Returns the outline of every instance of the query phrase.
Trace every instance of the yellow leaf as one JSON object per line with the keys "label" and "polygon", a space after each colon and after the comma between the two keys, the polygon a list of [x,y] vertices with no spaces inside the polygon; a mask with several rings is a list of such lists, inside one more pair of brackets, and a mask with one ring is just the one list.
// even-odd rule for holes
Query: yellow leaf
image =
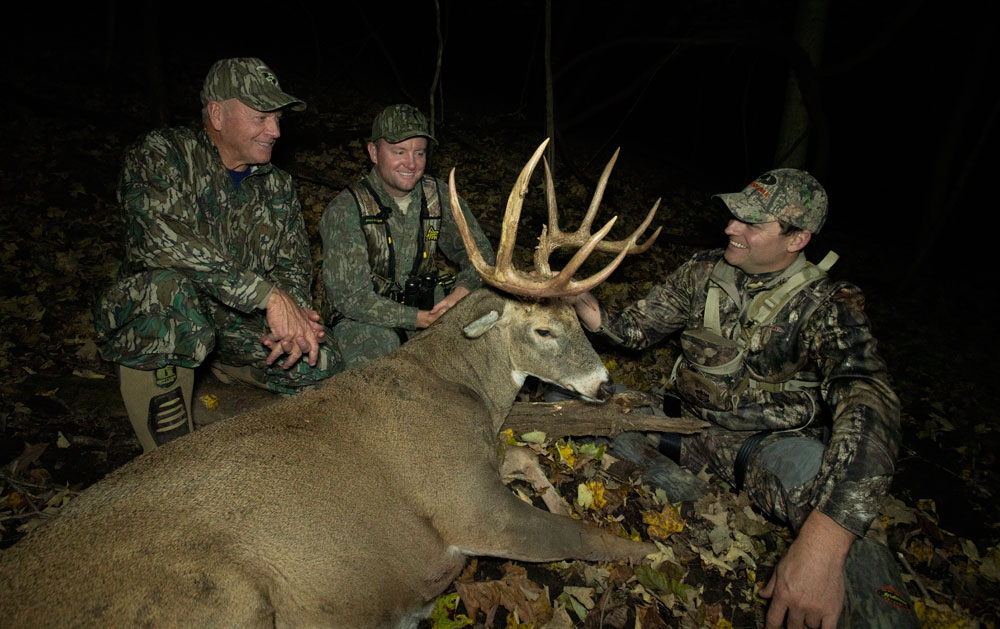
{"label": "yellow leaf", "polygon": [[217,395],[213,394],[206,394],[200,398],[202,403],[209,410],[216,410],[219,403],[219,399]]}
{"label": "yellow leaf", "polygon": [[568,465],[572,467],[576,460],[576,456],[573,450],[572,442],[566,442],[565,444],[559,443],[555,444],[560,455],[561,460],[565,462]]}
{"label": "yellow leaf", "polygon": [[678,510],[672,505],[667,503],[659,513],[652,511],[643,511],[642,514],[643,523],[648,524],[647,531],[650,538],[664,540],[674,533],[681,532],[684,528],[685,524]]}
{"label": "yellow leaf", "polygon": [[602,481],[598,480],[594,480],[592,481],[587,481],[586,485],[592,497],[592,503],[590,507],[595,510],[598,510],[602,508],[606,505],[606,501],[604,498],[605,487]]}
{"label": "yellow leaf", "polygon": [[524,445],[524,443],[517,440],[514,436],[512,429],[505,429],[506,443],[508,445],[517,446]]}

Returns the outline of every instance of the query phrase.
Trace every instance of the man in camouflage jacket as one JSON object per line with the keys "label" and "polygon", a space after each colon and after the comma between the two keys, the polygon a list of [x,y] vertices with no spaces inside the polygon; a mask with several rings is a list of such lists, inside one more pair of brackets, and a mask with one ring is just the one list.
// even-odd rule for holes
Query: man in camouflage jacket
{"label": "man in camouflage jacket", "polygon": [[284,109],[304,110],[305,103],[282,91],[272,71],[257,58],[236,58],[217,61],[208,72],[202,91],[204,129],[178,128],[152,131],[126,152],[118,193],[124,220],[124,257],[117,281],[102,296],[95,309],[95,322],[103,357],[118,364],[122,394],[135,431],[146,452],[193,429],[191,399],[195,368],[211,359],[213,372],[225,381],[236,380],[288,394],[322,380],[341,368],[336,346],[324,342],[325,330],[310,302],[312,268],[308,241],[297,195],[291,177],[269,163]]}
{"label": "man in camouflage jacket", "polygon": [[[469,260],[449,206],[450,191],[446,182],[424,174],[430,142],[434,142],[423,114],[410,105],[393,105],[386,108],[375,118],[367,148],[373,167],[366,177],[341,192],[327,207],[319,225],[323,244],[324,321],[333,326],[333,335],[342,352],[345,368],[352,368],[391,351],[414,331],[425,328],[482,282]],[[404,298],[406,279],[432,277],[436,272],[435,252],[439,249],[459,270],[449,294],[432,278],[425,285],[432,302],[420,304]],[[484,257],[492,264],[493,250],[464,201],[459,201],[472,234]]]}
{"label": "man in camouflage jacket", "polygon": [[[682,414],[708,421],[712,427],[693,437],[661,437],[660,450],[690,469],[707,469],[738,489],[745,489],[758,508],[790,524],[798,535],[760,595],[771,598],[767,627],[834,627],[845,605],[845,561],[849,579],[882,579],[859,597],[847,596],[848,617],[867,626],[884,611],[893,627],[915,623],[893,560],[886,549],[861,544],[889,489],[899,445],[899,401],[889,386],[886,366],[876,349],[859,288],[824,274],[835,255],[816,266],[806,262],[803,249],[826,220],[827,196],[819,182],[803,171],[779,168],[760,177],[741,192],[715,195],[733,215],[725,231],[729,238],[727,249],[699,252],[641,300],[615,316],[606,312],[589,293],[574,301],[584,326],[627,348],[643,349],[680,330],[681,353],[672,375]],[[882,557],[881,565],[852,569],[851,557]]]}

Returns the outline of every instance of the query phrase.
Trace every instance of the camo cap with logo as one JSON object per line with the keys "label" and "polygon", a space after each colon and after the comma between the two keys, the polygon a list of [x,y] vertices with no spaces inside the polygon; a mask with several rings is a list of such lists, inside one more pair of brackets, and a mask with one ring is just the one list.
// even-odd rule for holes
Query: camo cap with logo
{"label": "camo cap with logo", "polygon": [[210,101],[222,101],[232,98],[236,98],[245,105],[259,111],[269,112],[288,107],[295,111],[306,110],[306,103],[282,91],[275,75],[265,63],[257,58],[245,57],[223,59],[214,63],[207,74],[201,94],[202,105],[206,105]]}
{"label": "camo cap with logo", "polygon": [[821,184],[811,175],[804,171],[786,168],[769,171],[751,182],[742,192],[717,194],[712,197],[718,199],[740,220],[747,223],[761,223],[781,220],[801,229],[818,234],[826,219],[828,206],[827,194]]}
{"label": "camo cap with logo", "polygon": [[425,137],[437,145],[436,139],[430,134],[426,117],[415,107],[404,104],[390,105],[377,115],[373,123],[371,141],[375,142],[381,138],[392,144],[404,141],[413,137]]}

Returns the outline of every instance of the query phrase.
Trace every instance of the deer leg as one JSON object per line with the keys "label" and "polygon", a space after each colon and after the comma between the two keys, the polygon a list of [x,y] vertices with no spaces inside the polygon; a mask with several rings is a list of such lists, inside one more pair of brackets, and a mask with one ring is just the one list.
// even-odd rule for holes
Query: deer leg
{"label": "deer leg", "polygon": [[[450,511],[451,518],[435,520],[443,539],[466,555],[483,555],[535,562],[556,561],[562,559],[608,560],[624,558],[639,562],[647,555],[656,551],[654,544],[633,541],[616,535],[605,529],[567,517],[546,512],[524,502],[515,496],[495,477],[490,483],[471,470],[467,470],[466,482],[455,488],[458,494],[465,497],[463,508]],[[477,495],[475,502],[468,500],[469,495]]]}
{"label": "deer leg", "polygon": [[531,482],[534,489],[541,497],[550,512],[558,515],[571,516],[572,510],[569,504],[561,496],[545,474],[541,467],[536,454],[528,448],[518,446],[506,448],[500,471],[501,477],[505,479],[514,474],[521,474]]}

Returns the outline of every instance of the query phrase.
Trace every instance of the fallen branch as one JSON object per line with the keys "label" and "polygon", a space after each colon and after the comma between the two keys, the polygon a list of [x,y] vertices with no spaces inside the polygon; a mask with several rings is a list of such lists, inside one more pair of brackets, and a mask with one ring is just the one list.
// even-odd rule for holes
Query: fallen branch
{"label": "fallen branch", "polygon": [[614,396],[604,404],[595,404],[574,400],[552,403],[516,402],[500,430],[510,429],[517,435],[536,430],[544,431],[549,438],[584,435],[613,437],[625,431],[666,432],[693,434],[708,426],[706,422],[692,419],[669,417],[659,417],[638,412],[647,400],[629,392]]}

